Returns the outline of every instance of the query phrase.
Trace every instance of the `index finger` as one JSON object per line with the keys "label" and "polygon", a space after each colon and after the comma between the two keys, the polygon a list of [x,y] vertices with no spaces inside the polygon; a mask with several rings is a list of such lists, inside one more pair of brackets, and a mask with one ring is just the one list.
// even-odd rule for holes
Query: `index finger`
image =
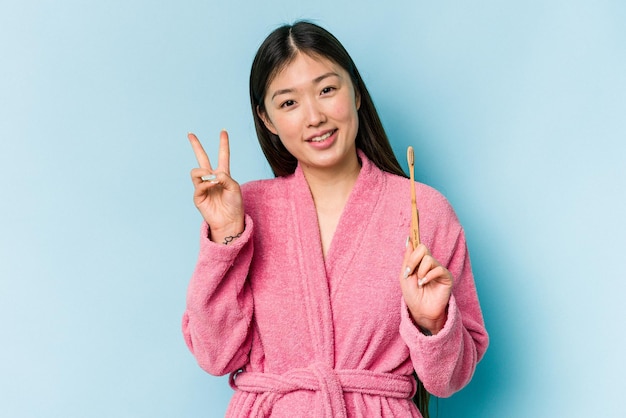
{"label": "index finger", "polygon": [[212,171],[212,168],[208,156],[205,151],[196,135],[192,133],[188,133],[188,138],[192,147],[198,163],[201,168],[208,169]]}

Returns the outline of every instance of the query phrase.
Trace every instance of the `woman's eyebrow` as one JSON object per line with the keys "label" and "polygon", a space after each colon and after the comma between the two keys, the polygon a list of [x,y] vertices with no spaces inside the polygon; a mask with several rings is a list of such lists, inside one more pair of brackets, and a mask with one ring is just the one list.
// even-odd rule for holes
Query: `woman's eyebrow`
{"label": "woman's eyebrow", "polygon": [[[340,78],[339,74],[338,74],[334,72],[328,72],[313,79],[313,84],[317,84],[324,80],[324,79],[335,76],[339,78]],[[288,88],[286,89],[282,89],[275,91],[272,95],[271,100],[272,100],[277,96],[283,94],[287,94],[292,93],[296,90],[292,88]]]}
{"label": "woman's eyebrow", "polygon": [[274,92],[271,98],[272,101],[276,96],[284,94],[288,94],[294,92],[294,89],[289,88],[287,89],[281,89]]}
{"label": "woman's eyebrow", "polygon": [[338,74],[334,72],[328,72],[318,77],[313,80],[316,84],[320,82],[329,77],[336,76],[336,77],[340,78],[339,74]]}

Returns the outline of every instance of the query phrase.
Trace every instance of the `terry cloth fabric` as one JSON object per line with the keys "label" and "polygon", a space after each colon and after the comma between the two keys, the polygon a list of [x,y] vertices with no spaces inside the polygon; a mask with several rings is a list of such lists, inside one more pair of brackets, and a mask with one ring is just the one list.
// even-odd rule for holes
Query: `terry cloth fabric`
{"label": "terry cloth fabric", "polygon": [[377,373],[364,370],[333,370],[320,362],[305,369],[295,369],[282,375],[267,373],[244,372],[238,375],[231,375],[230,383],[233,388],[262,395],[251,411],[250,416],[266,416],[277,399],[286,394],[300,390],[319,391],[319,396],[322,400],[317,402],[317,411],[315,416],[331,418],[335,417],[342,418],[348,417],[343,397],[344,392],[352,392],[384,397],[405,399],[412,396],[415,392],[415,381],[407,376],[401,376],[389,373]]}
{"label": "terry cloth fabric", "polygon": [[314,201],[300,166],[292,176],[248,183],[242,186],[247,227],[241,237],[227,246],[209,241],[206,223],[202,228],[198,262],[188,288],[187,308],[183,317],[183,332],[189,348],[202,368],[214,375],[231,374],[231,383],[236,390],[227,413],[228,417],[392,417],[421,416],[410,399],[414,391],[413,369],[430,393],[442,397],[449,396],[467,384],[487,347],[488,340],[476,292],[463,230],[447,200],[434,189],[419,183],[415,184],[420,216],[421,239],[440,262],[449,269],[455,279],[445,327],[435,336],[424,336],[411,321],[398,284],[410,221],[410,184],[408,179],[382,172],[359,151],[362,168],[344,210],[325,260],[323,255]]}

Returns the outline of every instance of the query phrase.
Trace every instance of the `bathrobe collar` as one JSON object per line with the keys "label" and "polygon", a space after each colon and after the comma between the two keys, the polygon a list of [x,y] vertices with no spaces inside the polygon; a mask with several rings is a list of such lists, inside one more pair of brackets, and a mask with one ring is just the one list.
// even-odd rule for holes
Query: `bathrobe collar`
{"label": "bathrobe collar", "polygon": [[358,252],[373,215],[376,211],[384,184],[383,172],[370,161],[361,150],[356,150],[362,166],[356,182],[347,201],[333,237],[326,261],[324,260],[321,243],[321,238],[315,205],[301,166],[298,165],[290,182],[290,194],[293,198],[292,203],[295,219],[297,236],[300,241],[297,249],[302,252],[298,255],[301,273],[302,298],[306,308],[311,336],[318,350],[318,361],[322,361],[331,368],[335,367],[332,298],[349,272],[350,265]]}

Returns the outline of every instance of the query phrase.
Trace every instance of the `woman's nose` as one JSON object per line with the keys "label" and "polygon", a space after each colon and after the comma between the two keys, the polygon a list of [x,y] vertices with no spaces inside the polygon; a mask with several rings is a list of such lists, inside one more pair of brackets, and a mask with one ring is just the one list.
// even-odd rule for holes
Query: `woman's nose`
{"label": "woman's nose", "polygon": [[310,100],[306,106],[306,114],[307,122],[308,126],[318,126],[326,121],[326,117],[323,111],[319,105],[315,100]]}

